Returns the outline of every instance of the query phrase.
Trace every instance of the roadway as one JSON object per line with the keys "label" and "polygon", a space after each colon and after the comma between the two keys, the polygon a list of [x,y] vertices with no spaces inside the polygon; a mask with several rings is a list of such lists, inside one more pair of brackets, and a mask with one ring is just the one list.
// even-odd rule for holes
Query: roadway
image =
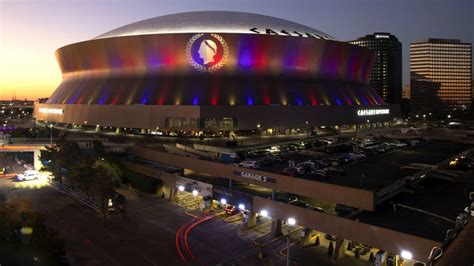
{"label": "roadway", "polygon": [[[184,214],[184,210],[166,200],[151,196],[140,195],[127,201],[125,215],[113,215],[110,219],[104,220],[101,216],[74,200],[47,186],[40,188],[17,188],[10,191],[9,197],[14,198],[25,197],[31,199],[33,205],[33,209],[45,215],[46,224],[56,230],[65,242],[68,262],[73,265],[183,265],[174,245],[176,232],[181,225],[189,221],[190,217]],[[191,265],[213,265],[221,260],[223,255],[233,256],[252,248],[252,243],[236,235],[237,224],[227,223],[220,219],[213,219],[202,225],[195,227],[188,237],[189,246],[196,258]],[[4,178],[0,186],[7,186],[11,181]]]}

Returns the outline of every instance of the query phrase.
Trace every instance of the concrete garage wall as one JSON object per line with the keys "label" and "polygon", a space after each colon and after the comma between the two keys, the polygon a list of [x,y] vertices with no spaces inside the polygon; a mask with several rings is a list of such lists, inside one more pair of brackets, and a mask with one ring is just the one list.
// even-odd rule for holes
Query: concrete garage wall
{"label": "concrete garage wall", "polygon": [[[341,186],[297,178],[271,173],[247,169],[215,162],[190,158],[171,154],[147,148],[134,146],[131,150],[135,156],[148,160],[176,167],[190,169],[197,172],[204,173],[215,176],[253,184],[312,198],[359,208],[372,211],[375,209],[374,202],[374,192]],[[250,173],[257,175],[264,176],[274,180],[274,183],[268,182],[264,182],[234,174],[234,171]]]}
{"label": "concrete garage wall", "polygon": [[123,161],[122,163],[130,170],[134,171],[141,174],[153,177],[157,179],[160,179],[167,187],[171,188],[175,188],[176,186],[176,176],[173,174],[168,173],[160,170],[159,169],[155,169],[145,166],[129,162]]}
{"label": "concrete garage wall", "polygon": [[411,252],[416,260],[426,262],[431,250],[435,246],[440,246],[441,243],[411,235],[391,230],[371,225],[316,211],[311,211],[298,207],[259,197],[253,197],[253,209],[258,212],[263,209],[267,210],[270,217],[285,220],[291,217],[295,218],[299,225],[346,239],[352,240],[361,243],[390,252],[396,254],[400,254],[402,250],[407,250]]}

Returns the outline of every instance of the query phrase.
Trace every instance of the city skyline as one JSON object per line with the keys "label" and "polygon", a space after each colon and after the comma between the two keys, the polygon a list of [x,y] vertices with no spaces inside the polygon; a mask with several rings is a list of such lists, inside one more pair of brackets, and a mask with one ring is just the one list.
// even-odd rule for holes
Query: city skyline
{"label": "city skyline", "polygon": [[[298,1],[288,10],[286,1],[260,1],[256,3],[249,1],[242,1],[238,3],[226,3],[225,9],[219,1],[208,1],[196,3],[140,0],[140,5],[135,5],[128,1],[84,1],[80,3],[73,1],[58,2],[54,1],[39,2],[35,1],[3,1],[0,5],[0,53],[2,60],[0,64],[0,99],[9,99],[15,96],[20,99],[26,98],[33,99],[40,97],[48,97],[57,87],[61,79],[61,74],[54,55],[55,50],[67,44],[89,40],[103,33],[128,23],[170,13],[203,10],[230,10],[250,12],[279,17],[310,26],[330,34],[338,40],[347,41],[368,34],[379,31],[389,32],[397,36],[403,45],[403,85],[409,84],[408,50],[410,43],[421,41],[428,38],[456,38],[469,43],[474,42],[474,37],[469,28],[473,21],[470,15],[474,2],[462,0],[452,2],[442,1],[353,1],[320,1],[316,2]],[[429,12],[425,11],[428,2],[430,6]]]}

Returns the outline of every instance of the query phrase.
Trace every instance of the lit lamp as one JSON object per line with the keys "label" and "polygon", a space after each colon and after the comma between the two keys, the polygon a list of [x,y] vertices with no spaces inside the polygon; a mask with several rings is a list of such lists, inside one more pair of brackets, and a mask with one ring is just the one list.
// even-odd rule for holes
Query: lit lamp
{"label": "lit lamp", "polygon": [[411,260],[413,257],[412,253],[411,252],[406,250],[402,250],[401,253],[401,257],[405,259]]}

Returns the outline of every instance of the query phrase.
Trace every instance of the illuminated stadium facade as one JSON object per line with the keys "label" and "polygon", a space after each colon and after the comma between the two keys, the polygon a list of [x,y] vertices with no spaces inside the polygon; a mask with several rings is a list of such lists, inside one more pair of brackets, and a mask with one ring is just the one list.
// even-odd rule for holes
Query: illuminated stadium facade
{"label": "illuminated stadium facade", "polygon": [[65,46],[57,50],[56,54],[63,76],[63,81],[47,101],[35,105],[36,120],[52,122],[64,126],[75,125],[151,130],[200,132],[205,131],[234,131],[260,129],[284,129],[339,125],[358,125],[391,121],[400,116],[399,106],[385,104],[369,84],[368,78],[374,56],[368,49],[337,41],[330,35],[296,23],[268,16],[237,12],[211,11],[182,13],[158,17],[138,22],[110,31],[94,39]]}

